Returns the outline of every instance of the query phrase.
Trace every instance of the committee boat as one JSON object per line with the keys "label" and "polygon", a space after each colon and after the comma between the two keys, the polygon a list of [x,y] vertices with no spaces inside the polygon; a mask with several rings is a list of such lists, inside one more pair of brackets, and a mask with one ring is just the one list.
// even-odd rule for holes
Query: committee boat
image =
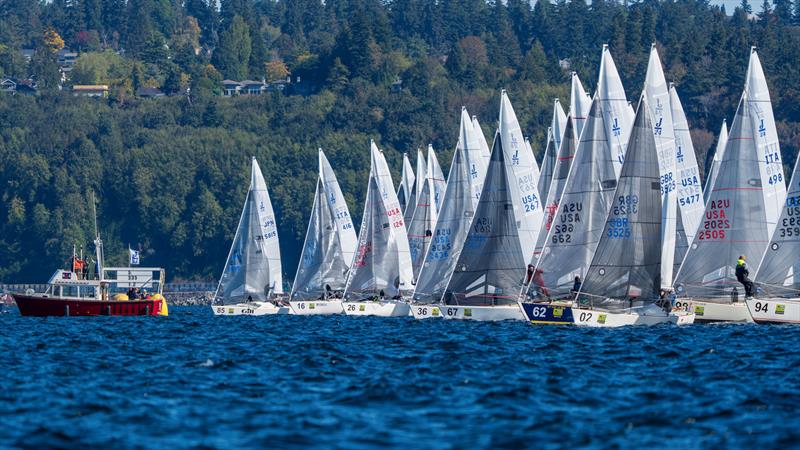
{"label": "committee boat", "polygon": [[214,298],[212,310],[215,315],[257,315],[288,314],[291,310],[282,297],[283,295],[280,252],[275,215],[265,181],[257,161],[253,156],[251,163],[250,184],[238,226]]}
{"label": "committee boat", "polygon": [[676,286],[681,307],[696,314],[698,321],[725,321],[750,322],[752,318],[744,300],[745,295],[742,284],[737,281],[735,274],[735,264],[740,255],[746,255],[751,272],[759,273],[759,265],[776,228],[786,195],[783,165],[773,113],[764,73],[756,51],[752,49],[744,90],[731,127],[729,137],[713,183],[697,233],[676,276]]}
{"label": "committee boat", "polygon": [[355,253],[357,239],[349,210],[333,170],[322,149],[318,149],[319,172],[311,216],[296,275],[294,280],[289,303],[293,313],[301,315],[343,314],[342,297],[348,273]]}

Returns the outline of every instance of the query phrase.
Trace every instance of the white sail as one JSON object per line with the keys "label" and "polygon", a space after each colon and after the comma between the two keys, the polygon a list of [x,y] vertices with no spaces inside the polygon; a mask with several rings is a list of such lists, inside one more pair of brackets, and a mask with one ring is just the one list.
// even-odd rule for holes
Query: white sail
{"label": "white sail", "polygon": [[578,144],[578,140],[571,114],[566,121],[565,132],[560,147],[557,152],[556,164],[548,196],[545,201],[544,216],[544,225],[538,236],[535,254],[535,258],[539,257],[546,242],[556,216],[559,212],[559,207],[561,199]]}
{"label": "white sail", "polygon": [[408,228],[408,237],[410,252],[413,268],[414,278],[416,279],[422,266],[426,254],[433,238],[433,232],[437,221],[439,209],[443,198],[446,184],[439,164],[432,146],[428,145],[427,172],[424,180],[420,180],[422,184],[422,188],[417,199],[417,204],[412,218]]}
{"label": "white sail", "polygon": [[447,287],[443,300],[448,304],[483,306],[515,303],[524,276],[526,259],[523,253],[514,203],[517,196],[514,188],[517,178],[513,171],[511,161],[506,160],[508,153],[504,148],[504,139],[498,130],[495,136],[490,164],[488,168],[483,190],[464,244]]}
{"label": "white sail", "polygon": [[712,161],[706,179],[706,183],[703,192],[704,198],[704,202],[707,202],[716,180],[719,171],[719,167],[723,158],[728,139],[728,128],[725,120],[723,118],[723,121]]}
{"label": "white sail", "polygon": [[652,128],[661,176],[660,180],[661,184],[662,208],[661,215],[664,219],[662,225],[660,277],[661,287],[667,289],[672,289],[676,238],[677,212],[678,200],[676,180],[676,154],[675,133],[673,121],[669,89],[665,79],[659,56],[654,43],[651,48],[643,93],[646,98],[645,104],[649,107],[648,115]]}
{"label": "white sail", "polygon": [[405,224],[394,189],[389,169],[382,151],[371,141],[371,167],[363,217],[356,252],[350,270],[344,298],[358,300],[377,297],[382,293],[386,297],[396,297],[407,294],[412,288],[413,273]]}
{"label": "white sail", "polygon": [[430,303],[440,300],[459,258],[479,200],[486,172],[479,139],[480,130],[476,131],[465,108],[462,109],[459,139],[450,169],[447,186],[430,247],[426,253],[423,267],[419,274],[413,299],[419,302]]}
{"label": "white sail", "polygon": [[627,300],[636,299],[646,300],[657,298],[662,284],[659,280],[663,248],[661,243],[665,222],[676,219],[663,216],[663,173],[660,167],[657,143],[657,135],[652,132],[658,122],[650,118],[652,108],[648,106],[648,96],[644,92],[637,113],[631,138],[617,188],[613,197],[613,203],[606,220],[604,229],[580,292],[583,297],[589,297],[596,306],[600,302],[603,307],[612,310],[627,306]]}
{"label": "white sail", "polygon": [[542,224],[543,212],[542,201],[539,196],[537,187],[539,170],[529,146],[525,144],[520,127],[512,106],[505,91],[501,91],[501,98],[499,132],[502,137],[504,156],[510,167],[514,176],[514,182],[510,189],[515,195],[512,202],[518,228],[519,242],[526,260],[531,260],[534,255],[536,241]]}
{"label": "white sail", "polygon": [[253,158],[251,164],[251,181],[241,216],[227,260],[218,286],[216,296],[220,297],[223,304],[234,304],[246,301],[267,301],[271,296],[283,293],[280,251],[275,216],[265,181],[257,161]]}
{"label": "white sail", "polygon": [[401,210],[405,213],[409,199],[410,199],[412,190],[415,189],[415,175],[407,154],[408,153],[403,153],[403,164],[401,176],[401,181],[397,192],[398,200],[400,204]]}
{"label": "white sail", "polygon": [[291,294],[292,299],[308,299],[319,298],[329,289],[333,292],[344,290],[348,272],[356,249],[357,239],[349,211],[335,175],[323,151],[319,148],[319,173],[311,216]]}
{"label": "white sail", "polygon": [[631,107],[628,103],[624,89],[618,72],[607,46],[603,45],[601,64],[596,94],[600,99],[602,115],[607,136],[608,149],[614,162],[614,170],[618,179],[625,153],[628,142],[633,121],[633,115]]}
{"label": "white sail", "polygon": [[418,203],[418,199],[421,193],[427,173],[426,160],[420,148],[417,151],[416,176],[415,183],[408,200],[406,209],[404,211],[404,219],[406,224],[410,223]]}
{"label": "white sail", "polygon": [[483,157],[484,161],[484,167],[488,167],[490,158],[490,149],[484,134],[476,116],[472,116],[472,121],[473,127],[478,135],[479,142],[481,149],[481,153]]}
{"label": "white sail", "polygon": [[569,297],[575,276],[584,278],[603,230],[613,194],[617,185],[614,163],[608,145],[599,96],[595,96],[567,177],[559,205],[540,257],[535,269],[535,274],[528,292],[530,296],[542,295],[552,298]]}
{"label": "white sail", "polygon": [[571,81],[570,111],[569,113],[573,118],[575,130],[575,134],[579,137],[583,129],[584,124],[588,116],[591,107],[592,99],[585,91],[576,72],[572,72]]}
{"label": "white sail", "polygon": [[753,49],[746,84],[730,130],[730,134],[716,180],[706,205],[703,221],[676,278],[676,286],[680,293],[693,297],[728,297],[733,288],[742,289],[735,276],[735,264],[740,255],[746,255],[751,273],[758,273],[760,263],[779,218],[781,208],[775,209],[776,200],[784,202],[786,188],[783,174],[782,163],[769,98],[758,58]]}
{"label": "white sail", "polygon": [[679,267],[694,238],[703,216],[705,206],[700,174],[688,124],[682,105],[674,85],[670,85],[670,102],[675,136],[678,214],[678,231],[675,249],[675,273]]}
{"label": "white sail", "polygon": [[768,295],[786,297],[797,297],[800,293],[800,157],[795,163],[789,189],[780,218],[771,239],[754,279]]}
{"label": "white sail", "polygon": [[541,199],[547,199],[556,163],[557,154],[563,138],[567,118],[558,98],[554,100],[553,116],[550,128],[548,130],[548,140],[542,162],[538,185],[538,189]]}

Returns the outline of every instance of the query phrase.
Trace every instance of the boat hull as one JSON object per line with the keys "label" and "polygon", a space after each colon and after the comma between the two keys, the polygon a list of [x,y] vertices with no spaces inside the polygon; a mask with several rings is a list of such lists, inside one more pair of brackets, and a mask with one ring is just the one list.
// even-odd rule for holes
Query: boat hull
{"label": "boat hull", "polygon": [[409,304],[403,301],[364,301],[360,302],[343,302],[342,304],[346,315],[351,316],[367,316],[390,317],[405,317],[410,315],[410,308]]}
{"label": "boat hull", "polygon": [[681,299],[675,302],[676,309],[686,312],[694,313],[696,317],[695,321],[699,323],[720,322],[754,322],[745,302],[727,303],[718,303],[694,299]]}
{"label": "boat hull", "polygon": [[255,302],[251,303],[247,303],[228,305],[215,305],[211,307],[215,316],[238,316],[243,315],[256,316],[286,314],[290,314],[291,308],[287,306],[276,306],[275,304],[268,302]]}
{"label": "boat hull", "polygon": [[793,298],[789,299],[783,298],[773,298],[759,299],[748,299],[746,302],[748,309],[751,314],[753,321],[759,324],[800,324],[800,298]]}
{"label": "boat hull", "polygon": [[598,310],[583,310],[579,309],[573,310],[573,316],[575,325],[586,327],[611,328],[630,326],[650,326],[665,323],[671,323],[677,325],[689,325],[695,322],[695,314],[683,311],[672,312],[668,314],[662,311],[660,312],[648,309],[643,309],[635,308],[629,311],[619,312],[609,312]]}
{"label": "boat hull", "polygon": [[520,307],[527,320],[536,325],[574,325],[573,312],[572,306],[565,304],[537,303],[520,303]]}
{"label": "boat hull", "polygon": [[13,294],[12,296],[22,316],[44,317],[53,316],[124,316],[167,315],[167,308],[164,300],[103,301],[99,300],[77,299],[50,297],[45,297]]}
{"label": "boat hull", "polygon": [[524,315],[518,304],[513,305],[493,306],[476,306],[444,305],[440,307],[443,318],[450,320],[498,321],[511,320],[526,320]]}
{"label": "boat hull", "polygon": [[292,314],[299,315],[334,315],[344,313],[343,304],[342,300],[309,300],[307,301],[293,301],[289,302]]}
{"label": "boat hull", "polygon": [[410,306],[412,315],[415,319],[419,319],[442,318],[442,313],[440,305],[425,304],[411,304]]}

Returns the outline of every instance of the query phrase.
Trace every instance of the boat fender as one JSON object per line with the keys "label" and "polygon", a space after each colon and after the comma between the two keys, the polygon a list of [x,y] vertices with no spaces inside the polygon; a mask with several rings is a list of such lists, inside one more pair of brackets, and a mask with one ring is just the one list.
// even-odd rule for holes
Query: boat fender
{"label": "boat fender", "polygon": [[114,301],[127,301],[130,299],[129,298],[126,294],[122,293],[117,293],[119,294],[115,294],[113,298]]}
{"label": "boat fender", "polygon": [[169,313],[167,303],[165,298],[159,294],[157,294],[161,299],[161,307],[159,313],[159,315],[164,316],[168,316]]}

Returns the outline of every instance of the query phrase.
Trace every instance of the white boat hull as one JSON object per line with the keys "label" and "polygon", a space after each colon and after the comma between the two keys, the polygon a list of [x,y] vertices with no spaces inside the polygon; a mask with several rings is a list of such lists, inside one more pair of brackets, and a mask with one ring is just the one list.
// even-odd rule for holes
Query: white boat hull
{"label": "white boat hull", "polygon": [[342,303],[345,314],[349,316],[367,316],[390,317],[404,317],[410,315],[410,308],[408,303],[403,301],[393,301],[373,301],[351,302],[346,301]]}
{"label": "white boat hull", "polygon": [[696,322],[754,322],[745,302],[727,303],[718,303],[694,299],[679,299],[675,304],[676,309],[686,312],[694,313],[696,317]]}
{"label": "white boat hull", "polygon": [[298,315],[334,315],[344,313],[343,302],[340,300],[309,300],[307,301],[293,301],[289,302],[293,314]]}
{"label": "white boat hull", "polygon": [[755,299],[747,299],[746,304],[754,322],[761,324],[800,324],[800,298],[792,298],[788,299],[782,298],[769,298],[765,299],[757,298]]}
{"label": "white boat hull", "polygon": [[441,305],[419,304],[411,304],[410,307],[412,316],[416,319],[443,318],[442,309]]}
{"label": "white boat hull", "polygon": [[647,308],[634,308],[628,311],[620,312],[610,312],[598,310],[588,310],[572,309],[574,321],[577,326],[594,327],[604,327],[609,328],[639,325],[650,326],[665,323],[670,323],[678,325],[688,325],[694,323],[695,317],[693,313],[682,311],[675,311],[668,314],[659,308]]}
{"label": "white boat hull", "polygon": [[268,302],[254,302],[252,303],[246,303],[230,305],[216,305],[212,306],[212,310],[215,316],[233,316],[244,315],[259,316],[264,315],[291,314],[291,309],[287,306],[276,306],[275,304]]}
{"label": "white boat hull", "polygon": [[519,320],[524,321],[525,317],[518,304],[513,305],[491,306],[477,306],[443,305],[440,308],[443,318],[451,320],[497,321],[510,320]]}

